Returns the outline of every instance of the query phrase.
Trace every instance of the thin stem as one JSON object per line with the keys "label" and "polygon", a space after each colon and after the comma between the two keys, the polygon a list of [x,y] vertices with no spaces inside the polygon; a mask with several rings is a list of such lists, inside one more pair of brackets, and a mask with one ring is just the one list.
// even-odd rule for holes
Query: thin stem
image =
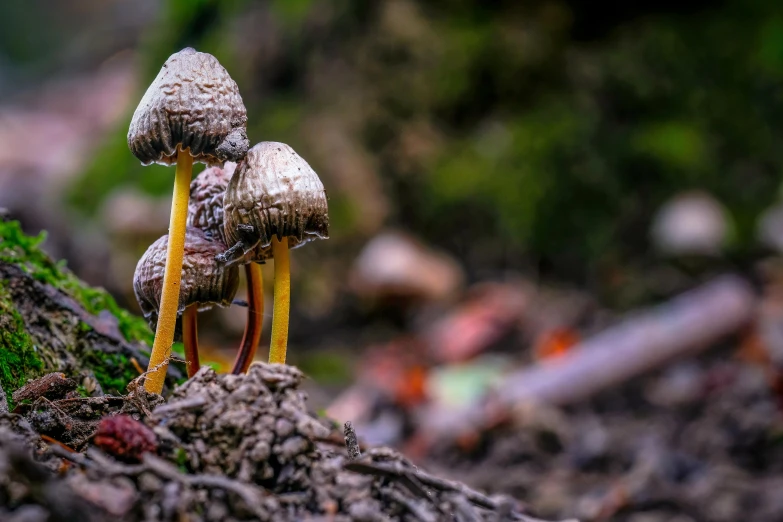
{"label": "thin stem", "polygon": [[246,325],[242,341],[231,374],[240,374],[245,373],[254,358],[261,335],[263,322],[264,305],[263,286],[263,276],[260,263],[246,263],[245,270],[248,293],[248,308]]}
{"label": "thin stem", "polygon": [[281,241],[273,236],[272,247],[274,259],[274,298],[272,327],[269,359],[270,363],[285,364],[286,356],[289,323],[290,301],[290,270],[288,240],[285,236]]}
{"label": "thin stem", "polygon": [[185,308],[182,320],[182,332],[187,372],[189,378],[194,376],[200,367],[198,348],[198,334],[197,330],[198,304],[191,304]]}
{"label": "thin stem", "polygon": [[184,251],[184,246],[190,183],[192,175],[193,159],[188,150],[183,151],[179,149],[178,154],[173,194],[167,251],[166,265],[164,275],[161,302],[156,332],[148,369],[149,373],[145,380],[145,388],[148,392],[161,393],[163,388],[175,331]]}

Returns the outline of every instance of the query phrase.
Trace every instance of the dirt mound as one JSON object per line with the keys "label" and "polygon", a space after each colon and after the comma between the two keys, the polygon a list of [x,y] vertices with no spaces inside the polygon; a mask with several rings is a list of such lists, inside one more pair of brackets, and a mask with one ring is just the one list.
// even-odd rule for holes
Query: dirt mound
{"label": "dirt mound", "polygon": [[[4,415],[0,428],[0,514],[2,520],[33,522],[52,520],[119,521],[178,521],[184,518],[195,521],[289,520],[372,521],[415,520],[530,520],[511,497],[491,497],[421,471],[398,454],[385,448],[368,450],[354,458],[359,446],[352,441],[348,450],[333,425],[306,412],[305,395],[297,389],[304,375],[292,366],[254,364],[246,375],[219,375],[207,367],[174,392],[170,400],[145,415],[146,405],[155,403],[140,391],[114,404],[110,414],[91,426],[100,433],[92,439],[103,451],[86,442],[84,453],[74,452],[57,443],[44,444],[34,426],[40,426],[41,414],[57,418],[58,435],[69,441],[68,426],[74,426],[82,440],[87,422],[69,422],[71,416],[57,404],[74,404],[81,399],[40,400],[23,415]],[[90,398],[81,400],[85,415],[93,410]]]}

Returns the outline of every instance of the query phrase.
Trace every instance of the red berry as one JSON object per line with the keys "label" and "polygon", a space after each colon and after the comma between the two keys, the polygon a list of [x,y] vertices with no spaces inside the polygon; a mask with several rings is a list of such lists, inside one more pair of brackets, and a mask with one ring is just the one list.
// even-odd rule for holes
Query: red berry
{"label": "red berry", "polygon": [[143,454],[147,452],[155,453],[157,449],[157,440],[153,431],[142,423],[127,415],[120,414],[103,418],[100,422],[94,438],[94,444],[107,453],[121,460],[132,462],[139,462]]}

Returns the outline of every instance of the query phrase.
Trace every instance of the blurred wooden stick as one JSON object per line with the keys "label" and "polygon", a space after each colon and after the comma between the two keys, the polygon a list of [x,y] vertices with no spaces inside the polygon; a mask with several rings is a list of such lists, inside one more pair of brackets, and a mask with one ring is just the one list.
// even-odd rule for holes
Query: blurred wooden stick
{"label": "blurred wooden stick", "polygon": [[582,400],[594,394],[664,365],[675,358],[705,349],[721,338],[736,331],[753,317],[758,299],[748,282],[736,276],[724,275],[652,309],[630,316],[619,324],[579,344],[560,357],[543,361],[508,375],[496,389],[490,401],[473,407],[458,415],[450,415],[452,422],[439,422],[436,428],[458,433],[466,429],[481,429],[493,415],[522,402],[534,402],[563,405]]}

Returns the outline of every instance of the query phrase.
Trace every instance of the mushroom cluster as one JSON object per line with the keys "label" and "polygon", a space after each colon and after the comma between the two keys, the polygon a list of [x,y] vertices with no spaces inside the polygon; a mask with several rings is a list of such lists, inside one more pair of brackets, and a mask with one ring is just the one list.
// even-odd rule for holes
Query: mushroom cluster
{"label": "mushroom cluster", "polygon": [[290,146],[275,142],[262,142],[251,148],[229,182],[224,199],[224,223],[226,239],[231,246],[219,259],[229,266],[239,260],[252,264],[274,258],[274,303],[269,362],[283,364],[286,358],[290,302],[290,274],[289,249],[299,247],[312,240],[328,238],[328,215],[326,195],[323,185],[314,170]]}
{"label": "mushroom cluster", "polygon": [[[265,141],[249,148],[246,111],[236,84],[214,56],[187,48],[169,57],[146,92],[132,118],[128,136],[129,149],[143,163],[177,164],[176,168],[169,234],[154,242],[139,261],[134,278],[134,290],[145,316],[156,333],[144,387],[150,392],[161,393],[173,341],[181,331],[190,377],[199,369],[196,312],[215,306],[230,306],[237,289],[239,266],[244,266],[248,288],[248,321],[232,372],[244,373],[253,359],[260,339],[263,311],[263,291],[260,264],[274,258],[274,308],[269,362],[285,363],[290,307],[290,277],[289,250],[316,238],[328,238],[327,200],[323,184],[308,163],[285,144]],[[191,183],[193,162],[202,162],[211,165]]]}

